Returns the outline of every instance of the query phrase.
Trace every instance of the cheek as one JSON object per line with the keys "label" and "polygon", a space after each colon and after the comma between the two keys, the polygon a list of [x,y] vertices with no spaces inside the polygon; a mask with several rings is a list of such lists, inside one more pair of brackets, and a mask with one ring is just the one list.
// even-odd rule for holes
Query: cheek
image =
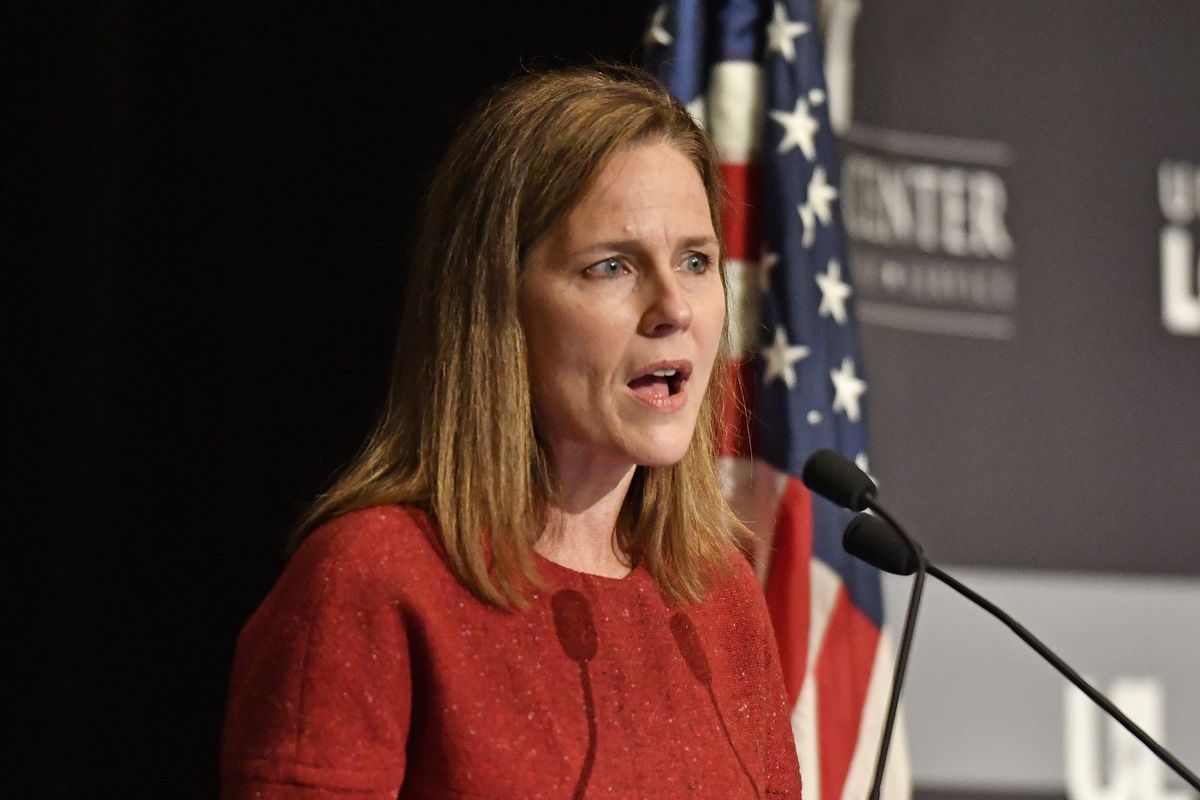
{"label": "cheek", "polygon": [[594,389],[611,375],[616,349],[613,344],[611,322],[592,304],[578,303],[562,297],[530,295],[524,325],[535,402],[553,399],[555,405],[578,402],[592,397]]}

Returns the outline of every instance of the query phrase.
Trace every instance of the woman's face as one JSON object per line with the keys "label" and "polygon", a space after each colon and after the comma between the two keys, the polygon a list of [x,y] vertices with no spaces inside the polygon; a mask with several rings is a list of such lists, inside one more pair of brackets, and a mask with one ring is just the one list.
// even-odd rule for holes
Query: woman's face
{"label": "woman's face", "polygon": [[560,470],[567,466],[563,459],[599,459],[626,465],[664,466],[678,462],[688,448],[718,349],[725,313],[723,284],[718,265],[719,250],[701,177],[689,159],[669,144],[657,141],[631,145],[613,154],[579,202],[530,249],[524,267],[520,310],[528,348],[531,386],[539,433]]}

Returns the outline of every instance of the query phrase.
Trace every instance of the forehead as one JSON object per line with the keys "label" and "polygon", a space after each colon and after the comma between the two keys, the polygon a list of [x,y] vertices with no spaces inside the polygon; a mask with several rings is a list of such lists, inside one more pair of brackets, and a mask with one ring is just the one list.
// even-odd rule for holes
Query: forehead
{"label": "forehead", "polygon": [[566,215],[561,233],[580,235],[598,232],[636,234],[647,228],[661,228],[664,224],[688,230],[679,232],[685,235],[711,235],[713,231],[707,194],[700,175],[692,161],[676,147],[663,141],[652,141],[629,145],[614,152],[601,168],[588,188]]}

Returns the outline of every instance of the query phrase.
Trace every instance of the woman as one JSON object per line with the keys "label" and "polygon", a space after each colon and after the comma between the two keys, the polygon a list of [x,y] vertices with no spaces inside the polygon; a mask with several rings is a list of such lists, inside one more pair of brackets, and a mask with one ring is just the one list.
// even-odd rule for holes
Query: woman
{"label": "woman", "polygon": [[717,359],[725,337],[719,177],[712,147],[685,110],[648,74],[630,67],[602,66],[527,76],[498,91],[461,129],[434,178],[416,248],[389,399],[366,448],[313,508],[288,568],[239,637],[223,740],[222,770],[225,797],[515,798],[646,797],[799,797],[799,778],[772,632],[753,573],[734,545],[739,526],[719,493],[714,462]]}

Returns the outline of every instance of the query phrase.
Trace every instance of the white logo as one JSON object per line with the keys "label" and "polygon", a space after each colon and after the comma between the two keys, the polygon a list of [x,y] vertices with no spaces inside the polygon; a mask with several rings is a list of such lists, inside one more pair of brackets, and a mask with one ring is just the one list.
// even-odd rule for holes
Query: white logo
{"label": "white logo", "polygon": [[[1099,720],[1100,710],[1080,690],[1068,685],[1064,699],[1065,723],[1065,764],[1067,795],[1070,800],[1189,800],[1193,796],[1185,791],[1170,790],[1164,787],[1165,766],[1153,753],[1114,720],[1107,719],[1108,738],[1107,755],[1108,778],[1106,783],[1100,759],[1101,737]],[[1160,682],[1152,678],[1118,678],[1113,683],[1109,695],[1113,702],[1151,737],[1165,746],[1164,692]]]}
{"label": "white logo", "polygon": [[856,124],[847,131],[843,140],[856,146],[843,160],[842,177],[843,215],[859,290],[858,319],[868,325],[987,339],[1013,339],[1016,335],[1017,276],[1013,261],[1016,246],[1006,223],[1008,191],[1002,172],[1012,159],[1011,149],[1001,143],[870,128]]}
{"label": "white logo", "polygon": [[1163,161],[1159,167],[1159,201],[1161,211],[1166,221],[1160,235],[1161,299],[1162,318],[1165,329],[1172,334],[1200,336],[1200,254],[1195,246],[1194,223],[1200,220],[1200,166],[1180,161]]}

